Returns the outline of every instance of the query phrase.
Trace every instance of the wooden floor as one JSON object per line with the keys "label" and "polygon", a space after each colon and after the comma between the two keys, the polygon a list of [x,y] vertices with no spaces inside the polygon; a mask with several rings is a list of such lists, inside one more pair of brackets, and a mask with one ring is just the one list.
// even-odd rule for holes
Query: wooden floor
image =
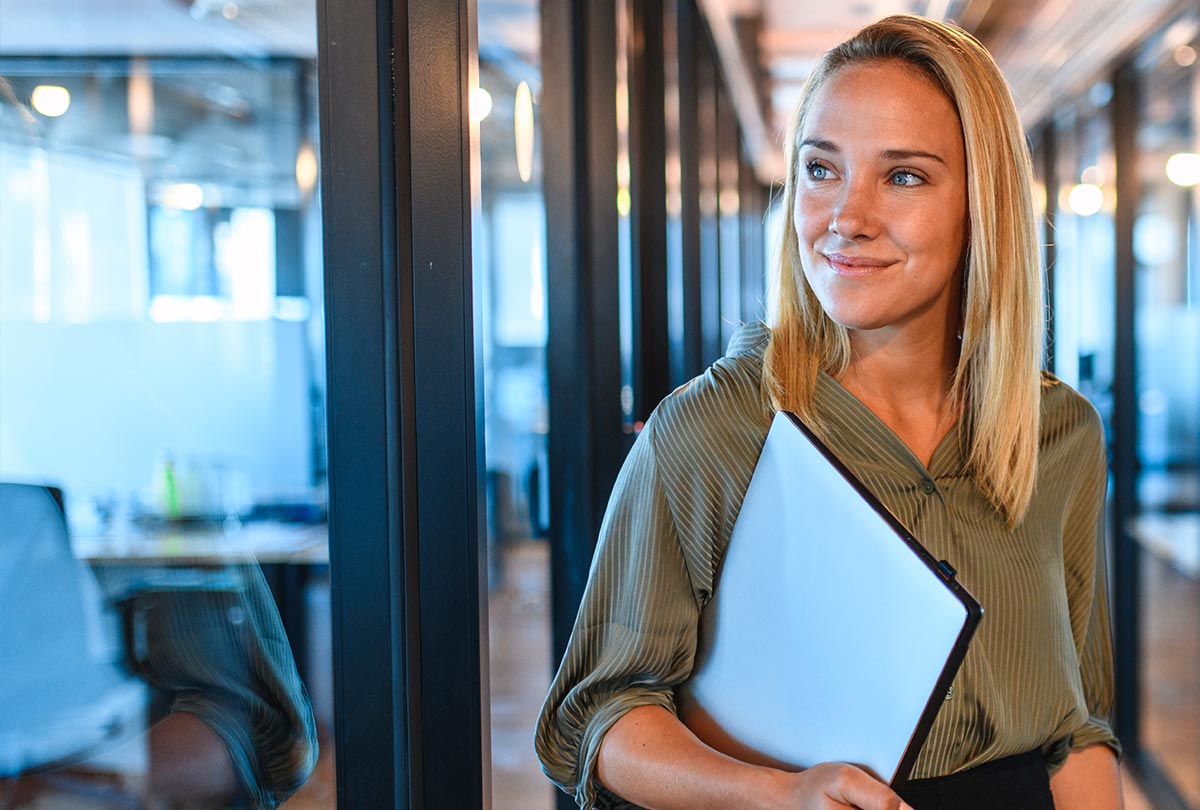
{"label": "wooden floor", "polygon": [[1186,575],[1174,565],[1155,555],[1143,554],[1141,619],[1143,660],[1142,705],[1142,742],[1191,808],[1200,809],[1200,580]]}

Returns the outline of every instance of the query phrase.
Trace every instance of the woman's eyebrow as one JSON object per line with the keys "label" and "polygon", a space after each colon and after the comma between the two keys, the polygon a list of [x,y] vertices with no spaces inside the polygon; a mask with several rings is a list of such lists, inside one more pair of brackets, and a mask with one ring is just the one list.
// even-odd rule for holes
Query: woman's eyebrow
{"label": "woman's eyebrow", "polygon": [[887,160],[905,160],[915,158],[925,158],[934,160],[944,165],[947,165],[945,160],[937,154],[918,150],[893,149],[881,152],[880,156]]}
{"label": "woman's eyebrow", "polygon": [[806,146],[810,146],[822,150],[837,153],[841,150],[832,142],[827,140],[816,138],[806,138],[799,143],[800,149]]}
{"label": "woman's eyebrow", "polygon": [[[909,149],[889,149],[880,152],[880,157],[885,160],[906,160],[916,158],[923,158],[930,159],[947,166],[945,160],[939,155],[921,150]],[[831,141],[819,138],[806,138],[799,143],[800,149],[807,146],[834,153],[841,153],[840,148]]]}

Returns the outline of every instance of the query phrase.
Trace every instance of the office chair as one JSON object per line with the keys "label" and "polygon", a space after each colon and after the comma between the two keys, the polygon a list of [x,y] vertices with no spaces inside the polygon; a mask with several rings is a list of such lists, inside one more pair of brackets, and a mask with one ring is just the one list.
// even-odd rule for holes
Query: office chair
{"label": "office chair", "polygon": [[100,748],[145,728],[146,687],[117,664],[119,652],[102,631],[102,596],[91,572],[72,556],[64,512],[51,487],[0,482],[0,780],[78,762]]}

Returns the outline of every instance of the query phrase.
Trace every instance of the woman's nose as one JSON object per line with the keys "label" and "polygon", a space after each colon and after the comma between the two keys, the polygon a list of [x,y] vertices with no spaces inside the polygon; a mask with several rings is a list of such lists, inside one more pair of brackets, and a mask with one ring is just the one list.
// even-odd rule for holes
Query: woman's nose
{"label": "woman's nose", "polygon": [[876,202],[871,184],[859,180],[845,183],[835,203],[828,230],[847,240],[856,240],[873,238],[878,232],[878,222],[876,214]]}

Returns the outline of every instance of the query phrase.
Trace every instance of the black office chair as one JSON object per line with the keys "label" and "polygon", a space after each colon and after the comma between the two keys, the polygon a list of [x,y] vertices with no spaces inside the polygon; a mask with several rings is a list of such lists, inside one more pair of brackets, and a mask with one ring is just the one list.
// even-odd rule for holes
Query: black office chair
{"label": "black office chair", "polygon": [[0,482],[0,780],[71,764],[122,738],[144,730],[147,689],[118,663],[120,650],[104,633],[102,596],[91,572],[72,556],[60,492],[44,486]]}

